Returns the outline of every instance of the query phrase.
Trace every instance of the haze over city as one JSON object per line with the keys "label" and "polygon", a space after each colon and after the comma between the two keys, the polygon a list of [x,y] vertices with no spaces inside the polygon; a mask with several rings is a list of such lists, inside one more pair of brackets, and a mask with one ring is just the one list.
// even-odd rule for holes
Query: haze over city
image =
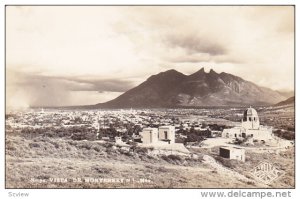
{"label": "haze over city", "polygon": [[114,7],[64,6],[60,7],[52,6],[47,7],[41,6],[8,6],[6,10],[6,98],[7,106],[57,106],[93,104],[110,100],[141,83],[152,75],[171,69],[175,69],[185,74],[191,74],[203,67],[208,71],[212,68],[218,73],[223,72],[234,74],[258,85],[277,90],[294,90],[294,10],[293,6],[279,7],[273,6],[263,7],[223,6],[213,7],[205,6],[187,7]]}

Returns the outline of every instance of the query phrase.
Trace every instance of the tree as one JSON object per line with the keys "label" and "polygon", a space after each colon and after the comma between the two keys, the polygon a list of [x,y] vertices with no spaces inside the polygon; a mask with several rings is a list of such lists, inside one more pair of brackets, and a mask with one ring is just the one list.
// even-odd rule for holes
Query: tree
{"label": "tree", "polygon": [[208,125],[204,122],[201,124],[202,128],[206,128]]}

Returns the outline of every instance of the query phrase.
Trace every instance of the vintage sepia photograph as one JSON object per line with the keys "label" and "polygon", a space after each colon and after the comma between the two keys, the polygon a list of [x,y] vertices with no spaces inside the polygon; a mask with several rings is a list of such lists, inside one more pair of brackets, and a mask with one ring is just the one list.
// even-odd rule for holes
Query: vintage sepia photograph
{"label": "vintage sepia photograph", "polygon": [[187,188],[206,189],[244,189],[248,188],[295,189],[295,5],[213,5],[144,5],[5,5],[5,189],[159,189]]}

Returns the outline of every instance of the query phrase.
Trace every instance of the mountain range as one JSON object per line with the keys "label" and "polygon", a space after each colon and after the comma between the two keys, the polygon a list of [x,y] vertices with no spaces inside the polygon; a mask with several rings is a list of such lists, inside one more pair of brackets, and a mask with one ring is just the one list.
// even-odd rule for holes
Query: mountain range
{"label": "mountain range", "polygon": [[291,97],[287,99],[276,104],[275,106],[287,106],[285,105],[289,106],[291,105],[294,106],[295,104],[295,96]]}
{"label": "mountain range", "polygon": [[189,107],[222,106],[238,106],[261,105],[272,105],[287,99],[287,97],[281,93],[264,87],[259,86],[254,83],[245,80],[237,76],[224,72],[218,73],[211,69],[209,72],[205,72],[203,68],[198,71],[190,75],[186,75],[174,70],[169,70],[150,77],[145,81],[139,85],[129,90],[113,100],[103,103],[87,106],[89,108],[138,108]]}

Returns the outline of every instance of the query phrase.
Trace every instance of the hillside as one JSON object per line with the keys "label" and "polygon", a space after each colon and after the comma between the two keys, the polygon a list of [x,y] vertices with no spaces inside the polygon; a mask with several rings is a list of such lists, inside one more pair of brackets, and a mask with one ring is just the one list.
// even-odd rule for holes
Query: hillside
{"label": "hillside", "polygon": [[294,105],[295,103],[295,96],[294,96],[292,97],[291,97],[287,99],[276,104],[274,105],[277,106],[281,106],[290,105]]}
{"label": "hillside", "polygon": [[[268,154],[247,153],[247,163],[239,162],[235,160],[228,160],[224,159],[221,163],[235,171],[253,180],[249,174],[249,170],[262,161],[271,161],[281,168],[285,168],[286,173],[281,179],[276,181],[269,186],[262,184],[258,181],[251,183],[240,179],[240,178],[216,169],[203,161],[203,155],[215,156],[218,151],[218,146],[210,150],[198,148],[190,150],[199,157],[195,158],[175,155],[148,155],[144,149],[137,148],[134,153],[112,145],[114,144],[97,141],[76,141],[65,138],[58,138],[43,136],[38,136],[33,138],[25,134],[20,135],[16,135],[8,133],[6,141],[6,188],[107,188],[294,188],[294,160],[293,151],[277,154],[274,153]],[[103,179],[131,179],[131,181],[122,183],[118,182],[99,182],[95,181]]]}

